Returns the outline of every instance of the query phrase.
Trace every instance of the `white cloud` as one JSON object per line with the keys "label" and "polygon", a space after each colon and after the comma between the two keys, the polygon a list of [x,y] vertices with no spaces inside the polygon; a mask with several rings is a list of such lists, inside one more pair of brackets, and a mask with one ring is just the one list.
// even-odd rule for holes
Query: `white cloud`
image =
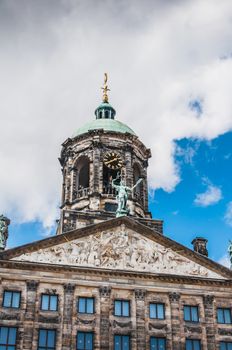
{"label": "white cloud", "polygon": [[231,226],[232,228],[232,201],[228,203],[226,211],[224,218],[225,221],[227,225]]}
{"label": "white cloud", "polygon": [[[152,151],[153,157],[150,161],[149,173],[150,187],[172,191],[180,180],[180,170],[175,162],[176,140],[191,138],[210,140],[232,129],[232,107],[231,103],[232,73],[231,45],[232,39],[232,11],[231,0],[216,2],[206,0],[184,1],[110,1],[106,2],[61,0],[51,1],[1,0],[0,5],[0,40],[1,44],[0,61],[0,115],[1,121],[0,150],[0,210],[19,222],[38,219],[49,226],[57,214],[61,188],[61,175],[57,160],[61,143],[81,125],[94,117],[94,110],[100,101],[100,88],[105,70],[109,72],[110,101],[117,111],[117,118],[131,126]],[[194,101],[199,101],[201,113],[194,107]],[[220,190],[216,190],[216,197],[220,195]],[[215,194],[214,186],[210,191]]]}
{"label": "white cloud", "polygon": [[225,254],[225,255],[221,257],[218,261],[218,263],[225,266],[226,267],[230,268],[230,260],[228,254]]}
{"label": "white cloud", "polygon": [[215,186],[210,183],[208,183],[206,191],[202,193],[197,194],[195,199],[194,201],[195,205],[205,207],[216,204],[218,202],[222,199],[222,192],[220,188]]}

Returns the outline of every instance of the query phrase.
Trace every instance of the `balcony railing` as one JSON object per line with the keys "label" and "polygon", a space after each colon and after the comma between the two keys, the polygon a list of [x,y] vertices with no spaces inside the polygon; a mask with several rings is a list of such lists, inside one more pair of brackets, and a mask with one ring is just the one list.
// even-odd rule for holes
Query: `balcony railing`
{"label": "balcony railing", "polygon": [[115,188],[113,188],[111,184],[107,184],[109,185],[104,185],[103,188],[103,194],[111,195],[116,196],[116,192]]}
{"label": "balcony railing", "polygon": [[88,187],[86,188],[81,188],[76,191],[74,191],[74,196],[73,194],[74,200],[77,199],[88,196],[90,192],[90,188]]}

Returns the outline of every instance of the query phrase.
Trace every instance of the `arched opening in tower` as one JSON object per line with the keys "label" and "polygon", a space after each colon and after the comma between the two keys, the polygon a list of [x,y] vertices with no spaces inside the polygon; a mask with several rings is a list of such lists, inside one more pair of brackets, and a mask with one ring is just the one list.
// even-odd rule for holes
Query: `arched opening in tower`
{"label": "arched opening in tower", "polygon": [[115,190],[116,189],[112,188],[112,179],[115,179],[117,175],[118,170],[111,169],[103,165],[103,194],[108,194],[115,195]]}
{"label": "arched opening in tower", "polygon": [[76,178],[75,189],[76,197],[79,198],[88,195],[89,191],[89,172],[90,174],[89,167],[89,159],[86,157],[82,157],[77,161],[76,166]]}
{"label": "arched opening in tower", "polygon": [[[143,204],[144,195],[143,188],[143,182],[142,182],[137,186],[136,187],[133,192],[133,198],[139,202],[141,204]],[[140,166],[138,164],[134,164],[133,169],[133,184],[134,186],[137,182],[142,176],[142,172]]]}

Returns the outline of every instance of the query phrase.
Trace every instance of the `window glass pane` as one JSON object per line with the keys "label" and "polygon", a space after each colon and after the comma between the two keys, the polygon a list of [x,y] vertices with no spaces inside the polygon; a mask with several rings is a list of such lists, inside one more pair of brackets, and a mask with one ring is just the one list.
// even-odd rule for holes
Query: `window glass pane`
{"label": "window glass pane", "polygon": [[117,335],[115,335],[114,338],[114,350],[121,350],[121,336]]}
{"label": "window glass pane", "polygon": [[56,311],[57,309],[57,303],[58,297],[56,295],[52,295],[51,297],[50,295],[50,310],[52,311]]}
{"label": "window glass pane", "polygon": [[6,307],[11,307],[11,304],[12,292],[5,291],[4,293],[4,297],[3,306]]}
{"label": "window glass pane", "polygon": [[48,332],[47,330],[47,346],[50,347],[55,347],[55,333],[57,333],[53,330],[49,330]]}
{"label": "window glass pane", "polygon": [[93,313],[94,312],[93,308],[94,304],[94,302],[93,298],[88,298],[87,301],[87,307],[86,312],[89,313]]}
{"label": "window glass pane", "polygon": [[130,348],[130,337],[125,335],[126,336],[122,336],[122,349],[125,350],[129,350]]}
{"label": "window glass pane", "polygon": [[232,350],[232,343],[231,342],[227,344],[227,350]]}
{"label": "window glass pane", "polygon": [[49,296],[47,295],[42,295],[42,310],[48,310],[49,308]]}
{"label": "window glass pane", "polygon": [[219,308],[217,310],[217,317],[218,323],[224,323],[223,310]]}
{"label": "window glass pane", "polygon": [[198,322],[198,307],[193,307],[191,308],[192,314],[192,321],[197,322]]}
{"label": "window glass pane", "polygon": [[0,350],[7,350],[6,347],[7,346],[1,346],[0,344]]}
{"label": "window glass pane", "polygon": [[156,304],[150,304],[150,318],[157,318],[156,308]]}
{"label": "window glass pane", "polygon": [[123,316],[129,316],[129,302],[127,301],[123,301]]}
{"label": "window glass pane", "polygon": [[85,339],[84,334],[83,332],[78,332],[77,341],[77,349],[79,350],[83,350],[85,345],[84,342],[84,337]]}
{"label": "window glass pane", "polygon": [[226,350],[226,346],[225,342],[220,342],[220,350]]}
{"label": "window glass pane", "polygon": [[20,300],[20,294],[19,292],[15,292],[13,293],[12,302],[12,307],[17,308],[19,308]]}
{"label": "window glass pane", "polygon": [[46,338],[47,334],[46,330],[40,330],[39,333],[39,346],[44,346],[45,348],[46,344]]}
{"label": "window glass pane", "polygon": [[82,297],[79,297],[79,312],[81,313],[85,313],[85,307],[86,299]]}
{"label": "window glass pane", "polygon": [[6,327],[0,327],[0,344],[7,344],[7,342],[8,328]]}
{"label": "window glass pane", "polygon": [[186,321],[190,321],[191,320],[190,307],[188,306],[184,306],[184,320]]}
{"label": "window glass pane", "polygon": [[192,341],[190,340],[186,340],[186,350],[193,350],[192,343]]}
{"label": "window glass pane", "polygon": [[16,343],[16,328],[9,328],[8,343],[10,345],[15,345]]}
{"label": "window glass pane", "polygon": [[193,350],[200,350],[201,349],[200,342],[199,340],[193,340]]}
{"label": "window glass pane", "polygon": [[157,346],[156,345],[157,343],[155,338],[153,337],[151,337],[150,340],[150,349],[153,350],[157,350]]}
{"label": "window glass pane", "polygon": [[158,350],[165,350],[166,346],[165,348],[165,339],[163,338],[159,338],[158,341]]}
{"label": "window glass pane", "polygon": [[92,350],[93,348],[93,334],[91,333],[86,333],[85,342],[85,347],[86,345],[85,349],[88,350]]}
{"label": "window glass pane", "polygon": [[121,316],[121,301],[115,301],[115,315],[120,316]]}
{"label": "window glass pane", "polygon": [[9,346],[8,345],[7,350],[15,350],[15,346]]}
{"label": "window glass pane", "polygon": [[157,304],[157,317],[160,319],[164,319],[164,305],[162,304]]}
{"label": "window glass pane", "polygon": [[231,323],[231,313],[229,309],[225,309],[224,311],[224,315],[225,323]]}

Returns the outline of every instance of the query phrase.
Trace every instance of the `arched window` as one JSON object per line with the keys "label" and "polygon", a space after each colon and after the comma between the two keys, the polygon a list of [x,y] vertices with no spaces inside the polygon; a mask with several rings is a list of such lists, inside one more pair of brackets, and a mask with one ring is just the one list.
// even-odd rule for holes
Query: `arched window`
{"label": "arched window", "polygon": [[[143,203],[143,182],[141,182],[134,190],[134,197],[138,202]],[[141,169],[139,165],[138,164],[134,164],[133,169],[133,184],[134,186],[141,177]]]}
{"label": "arched window", "polygon": [[109,117],[109,111],[107,110],[104,111],[105,114],[105,118],[108,119]]}
{"label": "arched window", "polygon": [[79,198],[85,196],[89,193],[89,159],[86,157],[81,157],[81,158],[77,160],[76,167],[76,191],[76,197]]}

